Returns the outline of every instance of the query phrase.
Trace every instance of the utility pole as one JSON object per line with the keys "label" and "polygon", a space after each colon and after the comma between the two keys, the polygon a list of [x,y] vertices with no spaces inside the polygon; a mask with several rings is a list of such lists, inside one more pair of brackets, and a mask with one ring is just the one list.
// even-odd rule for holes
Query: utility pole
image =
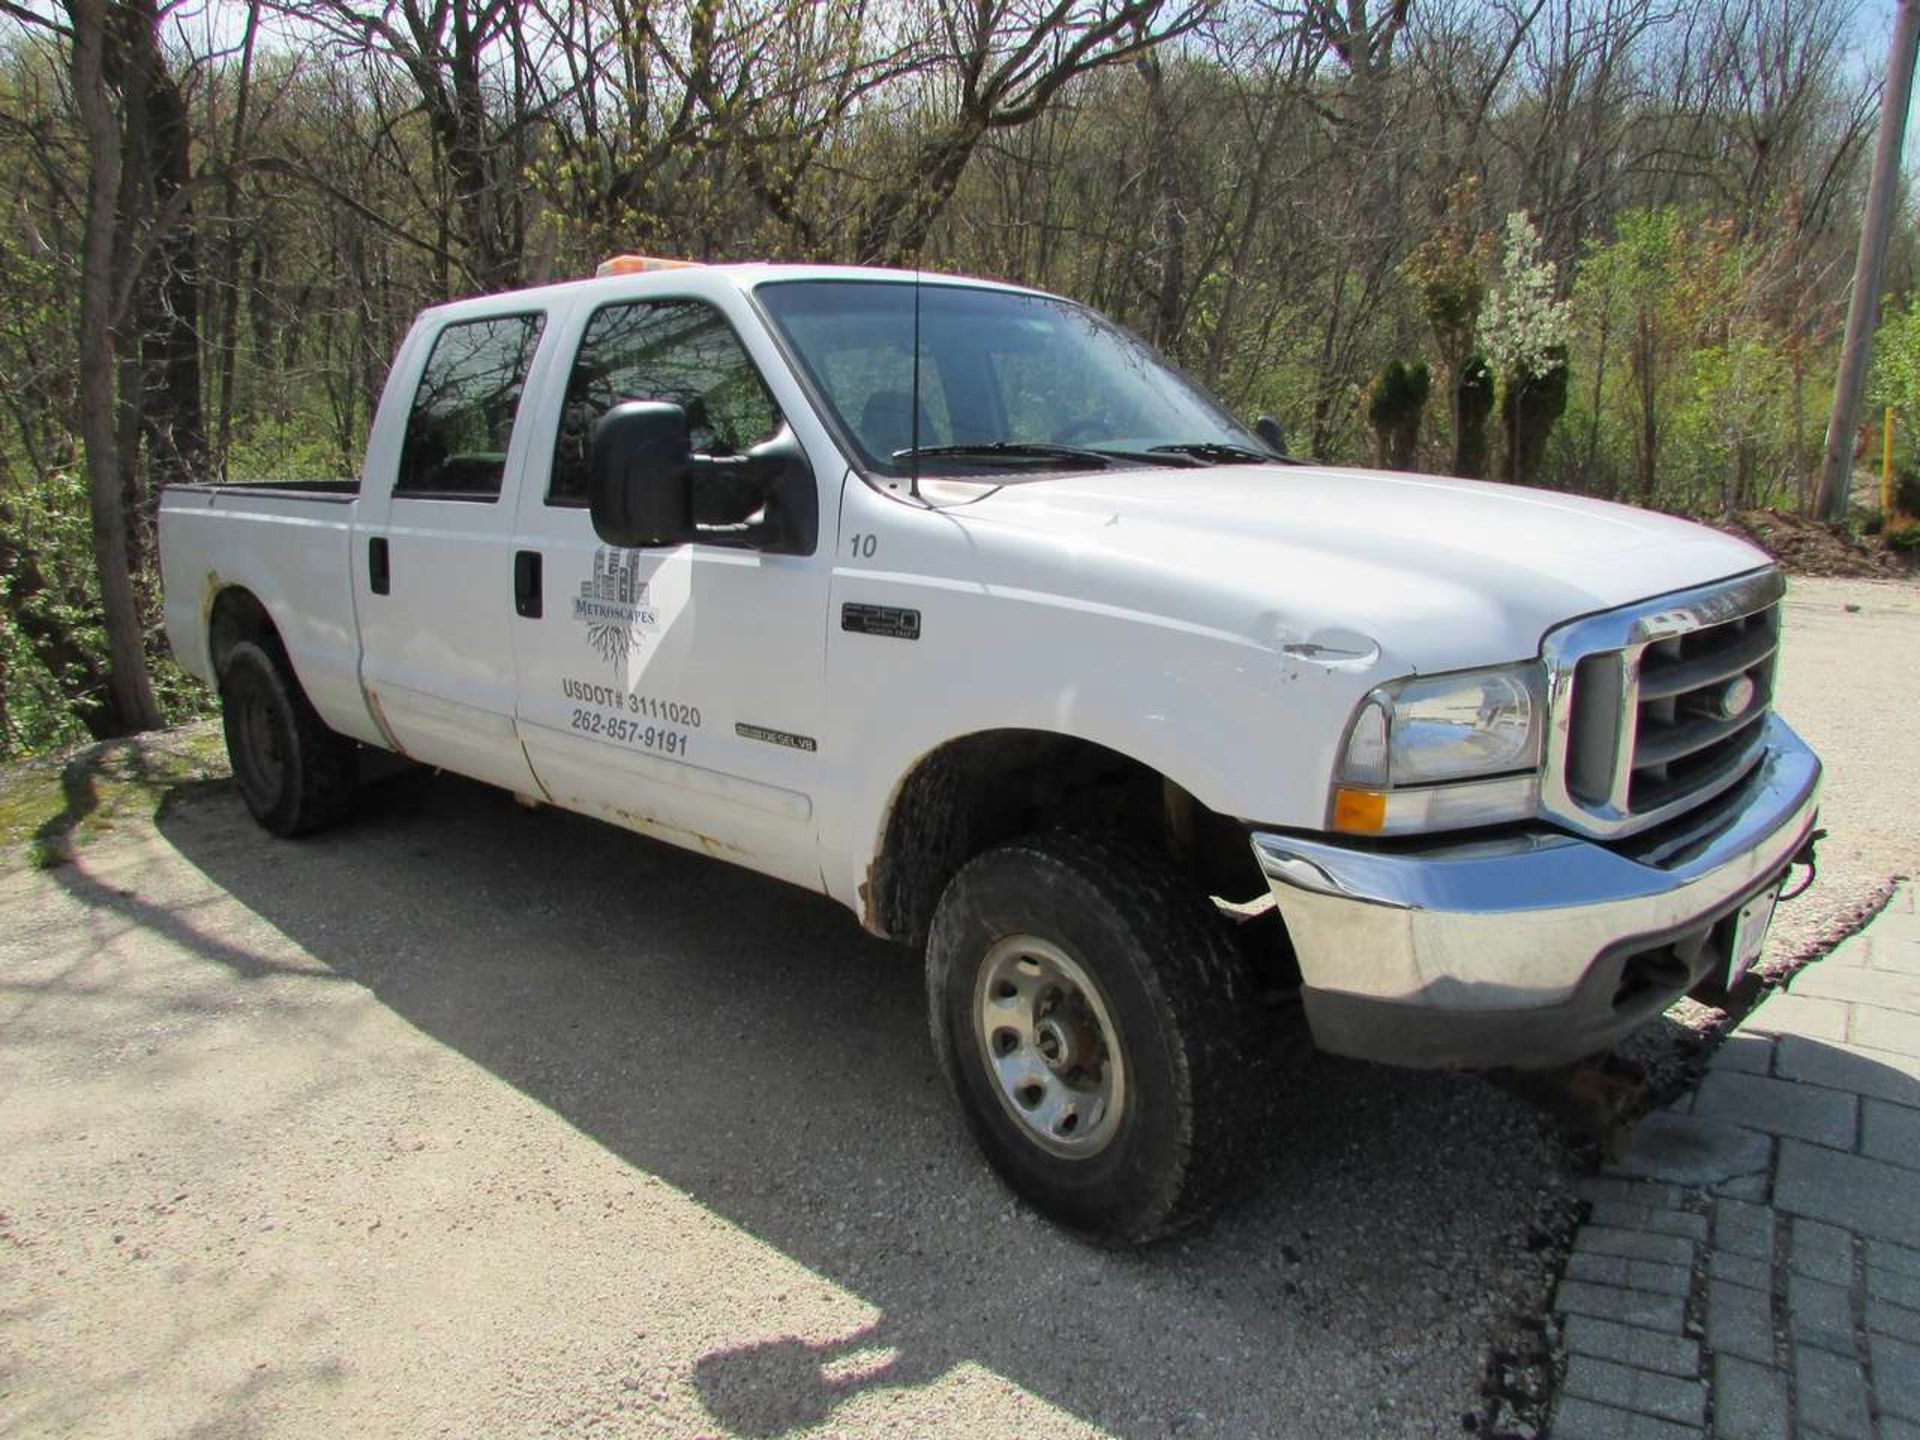
{"label": "utility pole", "polygon": [[1818,516],[1831,522],[1845,519],[1850,484],[1854,425],[1868,369],[1883,269],[1898,184],[1906,120],[1912,96],[1917,48],[1920,44],[1920,0],[1900,0],[1889,60],[1873,170],[1860,239],[1844,343],[1816,505]]}

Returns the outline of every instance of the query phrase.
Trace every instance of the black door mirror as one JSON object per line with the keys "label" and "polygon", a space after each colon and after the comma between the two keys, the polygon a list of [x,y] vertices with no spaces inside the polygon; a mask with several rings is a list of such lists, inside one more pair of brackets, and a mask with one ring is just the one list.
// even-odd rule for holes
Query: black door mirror
{"label": "black door mirror", "polygon": [[802,446],[786,424],[765,442],[738,456],[691,454],[689,421],[682,406],[652,401],[628,401],[610,408],[595,427],[589,457],[589,503],[594,530],[602,541],[623,548],[666,547],[692,541],[760,550],[775,554],[812,554],[818,540],[818,498],[813,473]]}
{"label": "black door mirror", "polygon": [[1262,415],[1257,420],[1254,427],[1256,435],[1276,456],[1287,457],[1288,453],[1285,434],[1278,420],[1270,415]]}
{"label": "black door mirror", "polygon": [[678,405],[652,401],[629,401],[611,407],[595,426],[589,455],[589,496],[591,517],[597,536],[608,544],[625,548],[673,546],[696,538],[692,509],[693,462],[686,411]]}

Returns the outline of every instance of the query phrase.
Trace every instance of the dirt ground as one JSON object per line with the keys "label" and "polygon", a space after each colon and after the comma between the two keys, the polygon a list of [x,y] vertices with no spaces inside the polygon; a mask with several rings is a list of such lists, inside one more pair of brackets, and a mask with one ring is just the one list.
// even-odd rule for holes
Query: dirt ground
{"label": "dirt ground", "polygon": [[1778,696],[1778,709],[1820,753],[1827,769],[1820,824],[1829,832],[1819,847],[1820,880],[1811,893],[1778,911],[1768,950],[1775,963],[1814,947],[1883,896],[1892,877],[1920,873],[1920,659],[1920,582],[1795,578],[1789,582]]}
{"label": "dirt ground", "polygon": [[[1879,536],[1856,536],[1819,521],[1777,510],[1759,509],[1739,512],[1719,526],[1756,544],[1777,558],[1791,574],[1799,576],[1863,579],[1912,579],[1920,557],[1892,546]],[[1877,481],[1870,489],[1877,506]]]}
{"label": "dirt ground", "polygon": [[[297,844],[268,842],[224,782],[172,783],[152,825],[122,816],[49,870],[11,863],[0,878],[0,1435],[783,1435],[1452,1436],[1478,1406],[1488,1348],[1543,1288],[1573,1162],[1530,1107],[1482,1081],[1394,1073],[1298,1051],[1276,1114],[1247,1097],[1253,1192],[1205,1234],[1138,1255],[1099,1253],[1061,1235],[1014,1204],[969,1146],[930,1062],[914,963],[816,896],[453,779],[410,775],[372,789],[356,825]],[[1834,926],[1914,857],[1911,732],[1920,707],[1920,591],[1910,584],[1795,581],[1781,706],[1824,752],[1831,770],[1822,886],[1782,916],[1776,955]]]}

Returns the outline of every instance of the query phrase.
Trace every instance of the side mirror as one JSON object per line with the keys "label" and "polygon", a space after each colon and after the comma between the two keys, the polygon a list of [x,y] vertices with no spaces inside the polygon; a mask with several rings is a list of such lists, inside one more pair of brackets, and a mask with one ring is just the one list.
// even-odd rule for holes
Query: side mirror
{"label": "side mirror", "polygon": [[697,535],[692,513],[693,462],[686,411],[678,405],[651,401],[629,401],[614,406],[596,423],[589,454],[589,502],[593,526],[601,541],[624,548],[671,546],[692,540]]}
{"label": "side mirror", "polygon": [[1257,436],[1276,456],[1287,457],[1288,453],[1285,434],[1278,420],[1270,415],[1262,415],[1256,420],[1254,429]]}
{"label": "side mirror", "polygon": [[690,451],[690,427],[683,407],[656,401],[626,401],[609,409],[595,427],[589,455],[589,505],[594,528],[601,541],[623,548],[666,547],[693,541],[760,550],[772,554],[812,554],[817,545],[819,504],[814,475],[802,446],[786,424],[764,443],[741,455],[695,455]]}

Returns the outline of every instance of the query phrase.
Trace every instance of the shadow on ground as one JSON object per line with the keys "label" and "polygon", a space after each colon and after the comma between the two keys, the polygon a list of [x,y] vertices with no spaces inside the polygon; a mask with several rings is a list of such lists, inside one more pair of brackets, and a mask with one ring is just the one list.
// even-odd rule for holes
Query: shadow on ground
{"label": "shadow on ground", "polygon": [[[830,1346],[790,1339],[708,1352],[691,1378],[716,1422],[735,1433],[771,1436],[820,1423],[863,1388],[925,1384],[968,1362],[983,1366],[1095,1424],[1120,1434],[1458,1434],[1502,1285],[1527,1254],[1534,1216],[1564,1155],[1524,1103],[1474,1080],[1402,1074],[1315,1056],[1294,1033],[1277,1100],[1245,1095],[1245,1140],[1256,1162],[1253,1192],[1208,1232],[1142,1254],[1110,1255],[1069,1240],[1016,1206],[970,1148],[929,1056],[918,970],[908,951],[873,940],[828,900],[573,816],[520,810],[505,794],[449,777],[410,775],[368,790],[355,825],[299,843],[271,843],[253,828],[227,785],[184,786],[161,808],[159,831],[186,859],[340,976],[366,987],[403,1019],[524,1092],[603,1145],[880,1310],[873,1327]],[[175,926],[174,938],[245,979],[259,971],[246,952]],[[122,907],[140,902],[104,892],[93,903]]]}

